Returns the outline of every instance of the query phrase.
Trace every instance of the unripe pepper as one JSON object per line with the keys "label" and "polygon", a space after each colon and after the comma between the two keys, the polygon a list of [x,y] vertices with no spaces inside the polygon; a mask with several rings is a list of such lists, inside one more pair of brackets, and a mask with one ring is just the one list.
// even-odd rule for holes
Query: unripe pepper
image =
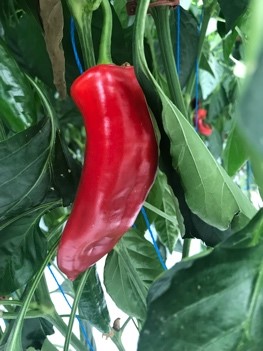
{"label": "unripe pepper", "polygon": [[91,68],[76,79],[71,88],[71,95],[83,116],[87,137],[84,163],[80,182],[71,214],[63,232],[58,251],[58,266],[72,281],[82,272],[92,265],[112,249],[121,237],[133,224],[154,181],[157,169],[158,159],[158,148],[154,130],[143,92],[138,83],[132,66],[118,66],[111,64],[102,64]]}

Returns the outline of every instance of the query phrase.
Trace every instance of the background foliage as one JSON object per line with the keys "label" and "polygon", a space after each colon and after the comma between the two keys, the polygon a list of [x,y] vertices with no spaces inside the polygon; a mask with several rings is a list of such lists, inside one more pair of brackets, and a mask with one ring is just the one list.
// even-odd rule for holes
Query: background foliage
{"label": "background foliage", "polygon": [[[76,350],[85,350],[84,329],[95,351],[96,347],[92,332],[92,327],[109,336],[119,350],[125,350],[125,340],[120,339],[127,323],[135,322],[139,335],[138,350],[194,350],[260,351],[262,347],[262,273],[262,212],[250,202],[252,194],[262,195],[263,147],[262,99],[263,69],[262,22],[263,2],[246,0],[238,1],[216,0],[192,1],[189,9],[180,8],[180,33],[178,33],[178,8],[170,9],[163,6],[152,8],[147,16],[144,12],[148,1],[138,1],[136,16],[127,16],[126,0],[112,1],[113,27],[111,52],[115,64],[132,63],[151,110],[159,141],[160,156],[158,175],[145,203],[148,218],[164,261],[180,251],[182,259],[165,272],[147,235],[147,226],[141,213],[134,226],[107,256],[102,277],[98,275],[95,266],[71,283],[65,279],[62,286],[67,295],[74,299],[71,315],[67,325],[58,314],[47,286],[44,273],[49,266],[56,270],[56,248],[77,189],[85,145],[85,133],[81,116],[69,95],[70,85],[79,74],[70,40],[71,1],[51,1],[49,9],[43,9],[43,1],[9,0],[0,4],[0,278],[2,318],[0,351],[43,350],[59,350],[46,338],[57,328],[65,337],[64,351],[71,345]],[[208,138],[194,128],[194,116],[197,100],[200,107],[207,109],[207,122],[214,132]],[[92,35],[96,60],[103,24],[103,16],[100,6],[92,15]],[[118,307],[127,314],[127,321],[120,326],[113,324],[104,295],[109,295]],[[202,253],[188,258],[192,238],[199,238]],[[76,312],[81,323],[82,337],[77,337],[71,332]],[[80,38],[76,35],[77,47],[82,62],[86,62]],[[53,22],[51,12],[57,5],[60,16]],[[48,55],[53,49],[59,56],[52,63]],[[77,0],[75,7],[87,4],[84,0]],[[49,31],[44,27],[47,23],[54,23]]]}

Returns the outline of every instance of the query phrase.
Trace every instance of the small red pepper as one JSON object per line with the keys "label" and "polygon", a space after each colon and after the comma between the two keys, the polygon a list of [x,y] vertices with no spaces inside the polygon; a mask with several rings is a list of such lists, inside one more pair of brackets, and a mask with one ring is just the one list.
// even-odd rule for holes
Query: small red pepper
{"label": "small red pepper", "polygon": [[197,112],[197,121],[195,121],[195,124],[197,124],[197,129],[199,133],[206,136],[210,136],[212,133],[212,127],[210,126],[205,122],[207,114],[207,110],[203,108],[199,108]]}
{"label": "small red pepper", "polygon": [[70,217],[66,224],[58,249],[58,266],[72,281],[80,274],[111,250],[122,236],[133,224],[154,181],[157,169],[158,159],[158,148],[155,134],[145,98],[137,80],[132,66],[118,66],[111,64],[102,64],[89,69],[74,82],[71,88],[71,95],[82,114],[87,135],[87,139],[83,169],[79,186]]}

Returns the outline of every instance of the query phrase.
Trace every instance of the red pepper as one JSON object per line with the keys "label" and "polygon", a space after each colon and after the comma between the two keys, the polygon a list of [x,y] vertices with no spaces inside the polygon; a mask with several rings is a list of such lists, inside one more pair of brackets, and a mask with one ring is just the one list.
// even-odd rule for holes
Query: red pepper
{"label": "red pepper", "polygon": [[200,133],[201,134],[206,136],[210,136],[212,133],[212,128],[201,119],[198,119],[198,130]]}
{"label": "red pepper", "polygon": [[[205,123],[205,121],[207,114],[207,110],[203,108],[199,108],[197,112],[197,129],[199,133],[206,136],[210,136],[212,133],[212,127]],[[196,121],[195,122],[196,124]]]}
{"label": "red pepper", "polygon": [[112,249],[125,232],[132,226],[155,179],[158,161],[158,148],[154,130],[143,92],[136,79],[133,66],[116,66],[112,64],[101,64],[90,69],[76,79],[71,88],[71,95],[82,114],[87,135],[87,139],[83,169],[79,186],[71,214],[63,232],[58,251],[58,266],[72,281],[82,272],[92,265]]}

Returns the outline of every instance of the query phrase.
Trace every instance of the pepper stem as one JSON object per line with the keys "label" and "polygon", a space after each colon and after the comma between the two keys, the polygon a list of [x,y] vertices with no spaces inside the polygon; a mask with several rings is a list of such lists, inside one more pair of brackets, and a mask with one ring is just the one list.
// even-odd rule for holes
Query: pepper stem
{"label": "pepper stem", "polygon": [[101,36],[99,51],[99,55],[98,64],[112,63],[111,52],[111,48],[112,26],[112,12],[110,4],[108,0],[102,0],[101,4],[103,12],[104,20]]}
{"label": "pepper stem", "polygon": [[68,7],[74,19],[79,38],[83,56],[85,69],[88,69],[96,64],[95,59],[93,43],[92,36],[92,18],[93,12],[100,6],[101,0],[92,0],[88,1],[76,0],[67,0]]}
{"label": "pepper stem", "polygon": [[161,6],[152,9],[151,11],[156,27],[160,46],[161,54],[163,61],[165,72],[170,93],[172,101],[179,109],[186,118],[187,116],[187,111],[184,102],[181,88],[176,68],[171,37],[170,31],[169,18],[169,6]]}

